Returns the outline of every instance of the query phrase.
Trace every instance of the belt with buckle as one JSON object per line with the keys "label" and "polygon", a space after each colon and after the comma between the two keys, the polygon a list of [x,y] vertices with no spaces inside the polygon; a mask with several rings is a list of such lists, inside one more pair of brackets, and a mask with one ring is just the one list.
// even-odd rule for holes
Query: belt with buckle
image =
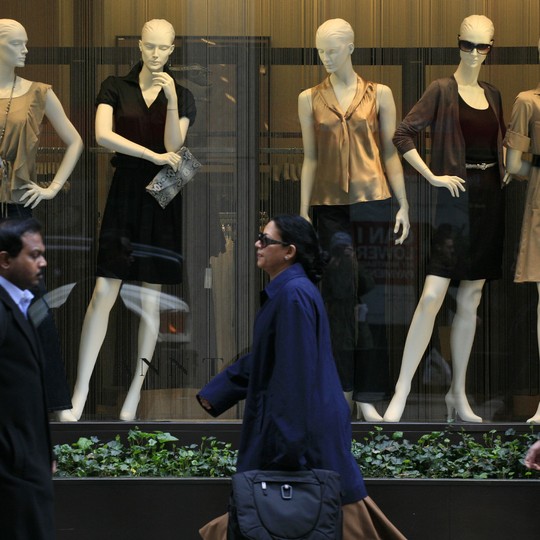
{"label": "belt with buckle", "polygon": [[533,154],[532,157],[532,166],[535,167],[540,167],[540,155],[536,154]]}
{"label": "belt with buckle", "polygon": [[472,169],[485,170],[489,168],[493,167],[497,165],[497,162],[494,162],[490,163],[466,163],[465,168],[468,169]]}

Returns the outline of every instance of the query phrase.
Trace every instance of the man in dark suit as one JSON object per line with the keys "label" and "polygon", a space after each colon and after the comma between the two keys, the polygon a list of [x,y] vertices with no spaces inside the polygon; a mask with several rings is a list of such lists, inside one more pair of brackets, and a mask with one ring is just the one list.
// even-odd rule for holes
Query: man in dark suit
{"label": "man in dark suit", "polygon": [[42,271],[46,264],[40,224],[34,219],[20,220],[7,220],[0,223],[0,538],[8,540],[53,540],[55,535],[52,478],[52,455],[43,372],[43,355],[35,329],[26,314],[33,295],[27,290],[37,285],[42,277]]}

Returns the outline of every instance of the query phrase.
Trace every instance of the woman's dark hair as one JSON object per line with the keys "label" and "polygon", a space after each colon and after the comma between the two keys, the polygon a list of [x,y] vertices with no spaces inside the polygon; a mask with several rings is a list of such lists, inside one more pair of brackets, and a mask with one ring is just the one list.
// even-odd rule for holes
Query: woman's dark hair
{"label": "woman's dark hair", "polygon": [[288,244],[293,244],[296,248],[296,252],[295,261],[301,264],[310,280],[316,284],[322,276],[323,262],[322,254],[317,235],[312,225],[305,219],[298,215],[287,215],[285,214],[276,216],[271,219],[274,223],[280,232],[282,241]]}
{"label": "woman's dark hair", "polygon": [[5,251],[12,257],[17,257],[22,249],[23,245],[22,236],[28,233],[41,233],[41,225],[36,219],[32,218],[20,219],[22,218],[12,218],[0,221],[0,251]]}

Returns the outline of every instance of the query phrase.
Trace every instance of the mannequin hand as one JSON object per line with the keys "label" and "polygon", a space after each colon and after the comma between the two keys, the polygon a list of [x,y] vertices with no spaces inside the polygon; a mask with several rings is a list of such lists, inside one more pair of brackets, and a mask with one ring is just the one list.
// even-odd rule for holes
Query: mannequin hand
{"label": "mannequin hand", "polygon": [[396,221],[394,229],[394,234],[398,234],[401,227],[402,232],[401,236],[395,240],[395,245],[401,245],[409,235],[410,228],[410,224],[407,210],[403,208],[400,208],[396,215]]}
{"label": "mannequin hand", "polygon": [[513,175],[511,173],[505,172],[505,174],[503,178],[503,183],[504,185],[508,185],[512,180],[513,179]]}
{"label": "mannequin hand", "polygon": [[170,75],[165,72],[153,72],[152,75],[153,81],[153,85],[163,88],[166,97],[171,106],[177,107],[177,98],[176,89],[175,85],[174,80]]}
{"label": "mannequin hand", "polygon": [[62,185],[52,182],[49,187],[43,188],[35,184],[26,184],[22,187],[26,189],[26,191],[21,197],[20,201],[25,203],[24,208],[29,206],[33,209],[43,200],[49,200],[55,197],[60,189]]}
{"label": "mannequin hand", "polygon": [[524,463],[529,469],[540,470],[540,440],[534,443],[529,449],[525,457]]}
{"label": "mannequin hand", "polygon": [[144,155],[144,157],[148,156],[153,163],[157,165],[170,165],[175,172],[177,170],[181,162],[181,158],[179,154],[175,152],[169,152],[162,154],[158,154],[147,150]]}
{"label": "mannequin hand", "polygon": [[459,197],[459,191],[465,192],[466,190],[464,185],[465,181],[459,177],[446,175],[440,176],[432,175],[426,179],[434,186],[437,187],[443,187],[449,190],[453,197]]}

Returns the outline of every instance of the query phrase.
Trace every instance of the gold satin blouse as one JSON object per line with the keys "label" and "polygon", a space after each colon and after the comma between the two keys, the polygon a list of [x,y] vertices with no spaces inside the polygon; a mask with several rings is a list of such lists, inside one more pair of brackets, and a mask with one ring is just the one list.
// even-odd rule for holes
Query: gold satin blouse
{"label": "gold satin blouse", "polygon": [[[50,86],[43,83],[33,82],[25,94],[13,98],[7,121],[6,129],[0,150],[0,155],[8,164],[9,179],[0,188],[0,202],[18,203],[21,196],[27,191],[21,187],[29,183],[36,183],[36,157],[38,149],[40,129],[45,110],[46,94]],[[0,111],[4,113],[10,98],[0,98]],[[4,122],[4,116],[0,114],[1,122]]]}
{"label": "gold satin blouse", "polygon": [[321,83],[311,89],[312,103],[317,149],[317,170],[311,198],[311,205],[345,205],[369,201],[389,199],[391,195],[381,161],[379,149],[379,127],[376,102],[376,83],[365,81],[358,75],[356,94],[347,111],[343,113],[328,77]]}

